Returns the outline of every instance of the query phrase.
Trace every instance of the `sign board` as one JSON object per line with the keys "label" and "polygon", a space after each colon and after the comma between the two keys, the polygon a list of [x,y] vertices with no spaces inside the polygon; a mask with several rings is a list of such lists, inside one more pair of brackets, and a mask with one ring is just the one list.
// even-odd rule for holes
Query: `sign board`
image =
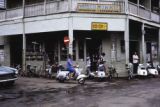
{"label": "sign board", "polygon": [[96,22],[92,22],[91,25],[91,30],[108,30],[108,23]]}
{"label": "sign board", "polygon": [[79,12],[83,12],[96,13],[121,13],[122,12],[122,8],[123,4],[120,2],[121,3],[116,2],[118,3],[114,2],[111,2],[107,4],[102,4],[88,3],[78,3],[77,7],[77,11]]}
{"label": "sign board", "polygon": [[68,36],[65,36],[64,39],[64,44],[67,45],[68,45],[70,41]]}

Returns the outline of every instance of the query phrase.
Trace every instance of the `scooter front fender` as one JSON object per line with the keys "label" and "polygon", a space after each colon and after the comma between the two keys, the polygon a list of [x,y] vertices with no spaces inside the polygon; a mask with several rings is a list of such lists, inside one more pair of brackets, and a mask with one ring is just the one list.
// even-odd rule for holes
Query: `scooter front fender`
{"label": "scooter front fender", "polygon": [[83,74],[81,74],[77,77],[77,81],[78,80],[82,78],[87,78],[87,76]]}

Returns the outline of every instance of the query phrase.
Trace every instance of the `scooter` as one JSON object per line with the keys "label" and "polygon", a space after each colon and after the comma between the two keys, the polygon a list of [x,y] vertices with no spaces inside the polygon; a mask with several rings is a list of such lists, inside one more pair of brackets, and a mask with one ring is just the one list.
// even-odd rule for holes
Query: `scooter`
{"label": "scooter", "polygon": [[[64,69],[65,68],[61,65],[59,65],[59,69],[58,69],[56,78],[59,82],[63,82],[69,80],[71,80],[70,76],[70,72]],[[80,67],[75,67],[75,71],[76,71],[74,75],[73,79],[76,79],[77,80],[79,84],[84,84],[85,83],[85,79],[88,77],[86,75],[81,73],[82,69],[78,68]]]}
{"label": "scooter", "polygon": [[144,64],[139,64],[138,66],[137,75],[142,76],[147,76],[148,74],[148,73]]}
{"label": "scooter", "polygon": [[96,72],[95,77],[96,78],[99,80],[103,80],[107,78],[106,75],[105,71],[106,71],[105,67],[103,63],[102,63],[98,65],[98,68]]}
{"label": "scooter", "polygon": [[158,76],[158,71],[155,67],[150,64],[152,63],[147,63],[146,67],[147,66],[146,68],[148,72],[148,75],[157,76]]}

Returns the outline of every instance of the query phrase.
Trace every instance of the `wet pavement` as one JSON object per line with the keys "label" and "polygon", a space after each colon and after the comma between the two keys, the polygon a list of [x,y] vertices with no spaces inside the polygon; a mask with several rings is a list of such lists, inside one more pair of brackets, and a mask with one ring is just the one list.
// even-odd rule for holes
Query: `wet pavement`
{"label": "wet pavement", "polygon": [[40,78],[32,78],[20,77],[16,82],[14,86],[1,86],[0,89],[0,107],[160,107],[160,78],[151,78],[135,79],[130,81],[123,79],[116,79],[112,81],[96,82],[97,81],[88,80],[85,85],[78,85],[76,81],[71,81],[64,83],[59,83],[55,80],[44,79]]}

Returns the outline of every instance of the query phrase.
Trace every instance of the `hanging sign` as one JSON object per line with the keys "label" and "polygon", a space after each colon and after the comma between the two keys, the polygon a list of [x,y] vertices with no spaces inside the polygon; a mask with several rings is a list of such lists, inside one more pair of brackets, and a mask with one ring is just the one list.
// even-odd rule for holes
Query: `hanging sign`
{"label": "hanging sign", "polygon": [[67,45],[68,45],[70,41],[68,36],[65,36],[64,39],[64,44]]}

